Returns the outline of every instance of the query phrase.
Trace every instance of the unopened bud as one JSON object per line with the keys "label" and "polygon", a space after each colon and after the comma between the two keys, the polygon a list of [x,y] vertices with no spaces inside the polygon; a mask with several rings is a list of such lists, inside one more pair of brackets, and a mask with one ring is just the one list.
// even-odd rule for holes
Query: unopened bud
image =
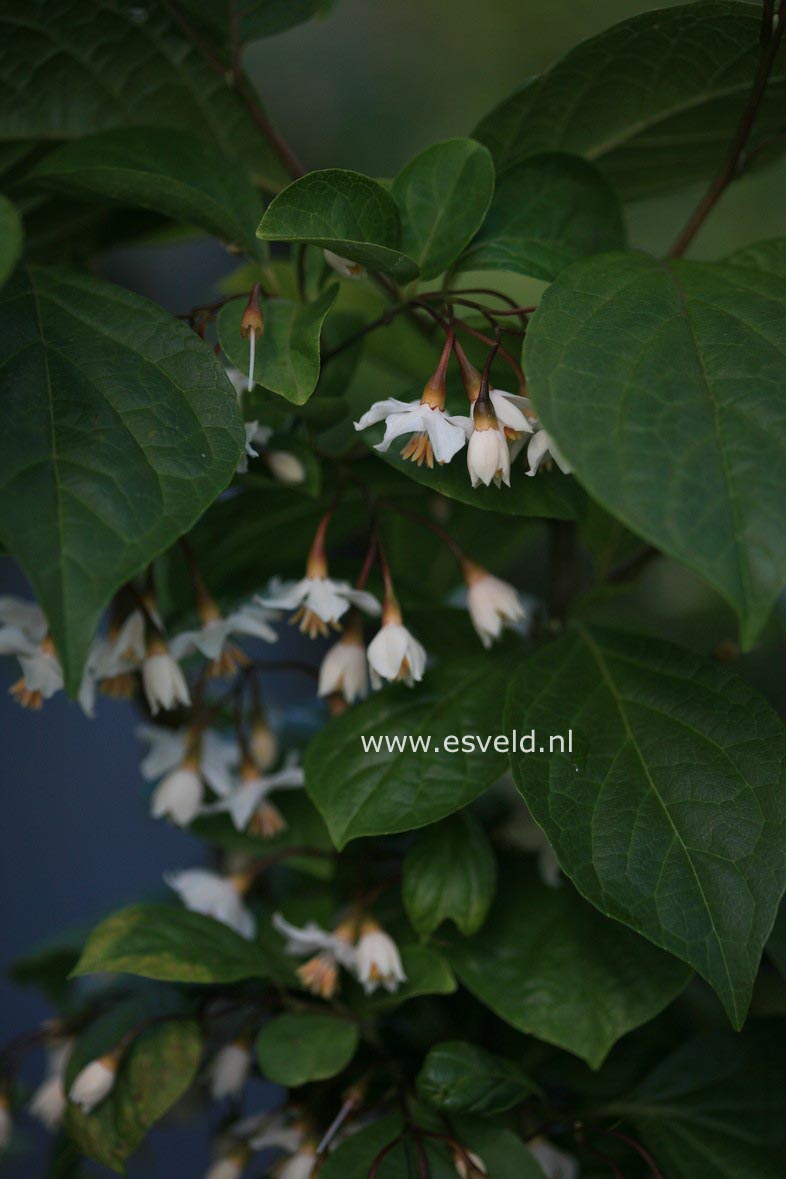
{"label": "unopened bud", "polygon": [[299,458],[290,452],[272,450],[265,452],[263,458],[271,473],[277,481],[287,485],[298,485],[304,483],[306,476],[305,467]]}
{"label": "unopened bud", "polygon": [[277,760],[279,749],[278,740],[263,717],[259,715],[253,724],[250,741],[250,747],[255,765],[260,770],[265,771],[271,768]]}
{"label": "unopened bud", "polygon": [[253,287],[241,321],[240,332],[241,338],[249,340],[250,353],[249,358],[249,373],[247,387],[249,391],[253,388],[254,380],[256,342],[258,338],[262,336],[264,329],[264,319],[259,300],[260,284],[256,283]]}
{"label": "unopened bud", "polygon": [[118,1067],[118,1059],[116,1053],[109,1053],[88,1063],[78,1074],[72,1084],[69,1093],[69,1099],[81,1108],[84,1113],[88,1114],[106,1098],[114,1086]]}

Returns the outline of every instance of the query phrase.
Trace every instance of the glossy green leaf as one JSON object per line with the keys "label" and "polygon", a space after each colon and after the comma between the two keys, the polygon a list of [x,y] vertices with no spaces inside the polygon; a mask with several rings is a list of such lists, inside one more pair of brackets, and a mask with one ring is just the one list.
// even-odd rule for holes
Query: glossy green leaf
{"label": "glossy green leaf", "polygon": [[263,1075],[277,1084],[293,1087],[309,1082],[327,1079],[342,1071],[349,1063],[357,1048],[359,1040],[358,1026],[349,1020],[318,1013],[282,1014],[265,1024],[256,1040],[256,1057]]}
{"label": "glossy green leaf", "polygon": [[[505,757],[489,748],[486,752],[446,752],[443,739],[463,733],[494,734],[510,665],[504,658],[472,657],[443,665],[427,673],[423,682],[412,689],[400,684],[390,685],[328,724],[310,743],[305,760],[306,789],[324,818],[337,848],[358,836],[403,831],[427,825],[465,806],[495,782],[505,768]],[[379,752],[365,752],[361,738],[373,738],[379,742]],[[394,742],[392,753],[385,745],[386,736]],[[420,743],[414,751],[408,743]]]}
{"label": "glossy green leaf", "polygon": [[421,1098],[436,1108],[448,1114],[491,1114],[504,1112],[538,1090],[515,1062],[488,1052],[475,1044],[464,1041],[449,1041],[437,1045],[428,1053],[417,1077],[417,1089]]}
{"label": "glossy green leaf", "polygon": [[101,614],[114,591],[187,530],[231,479],[244,439],[236,395],[213,351],[185,326],[153,304],[116,286],[57,268],[33,267],[19,273],[0,294],[0,537],[28,574],[47,616],[71,692],[78,687],[84,660]]}
{"label": "glossy green leaf", "polygon": [[[263,335],[256,345],[255,368],[255,381],[299,406],[307,401],[316,387],[320,371],[320,340],[323,321],[334,303],[339,285],[332,282],[312,303],[302,304],[281,298],[270,298],[262,302],[265,324]],[[240,337],[240,325],[245,305],[242,299],[226,303],[219,314],[218,325],[219,341],[226,356],[235,367],[247,374],[249,367],[250,343]]]}
{"label": "glossy green leaf", "polygon": [[[429,469],[402,458],[400,452],[406,442],[405,436],[379,457],[392,467],[436,493],[480,509],[512,516],[543,517],[562,519],[575,519],[585,501],[584,493],[572,477],[563,475],[560,470],[542,471],[535,477],[528,477],[525,453],[511,465],[511,487],[480,486],[473,489],[467,468],[466,450],[459,452],[452,462]],[[362,431],[362,438],[372,448],[383,436],[383,425]]]}
{"label": "glossy green leaf", "polygon": [[[194,1081],[201,1057],[201,1036],[196,1021],[185,1019],[161,1023],[141,1031],[122,1058],[114,1088],[106,1099],[91,1114],[84,1114],[77,1106],[69,1105],[66,1126],[83,1153],[122,1175],[126,1158],[139,1146],[149,1130],[175,1103]],[[76,1058],[69,1067],[67,1085],[72,1083],[81,1062]]]}
{"label": "glossy green leaf", "polygon": [[4,283],[13,269],[21,253],[22,245],[22,227],[19,215],[14,205],[5,197],[0,194],[0,284]]}
{"label": "glossy green leaf", "polygon": [[491,206],[482,227],[461,258],[460,269],[509,271],[551,281],[569,264],[586,255],[624,248],[626,234],[618,198],[609,184],[595,167],[576,156],[553,154],[535,156],[512,167],[499,180]]}
{"label": "glossy green leaf", "polygon": [[786,1043],[783,1019],[765,1021],[747,1028],[741,1035],[719,1032],[699,1034],[658,1063],[627,1096],[613,1102],[606,1111],[612,1117],[623,1117],[653,1156],[664,1177],[677,1179],[782,1179],[786,1132],[782,1113],[786,1097],[783,1058]]}
{"label": "glossy green leaf", "polygon": [[[403,1135],[403,1140],[385,1155],[376,1173],[377,1179],[411,1179],[416,1165],[411,1136],[405,1132],[401,1115],[394,1112],[351,1135],[329,1156],[320,1171],[320,1179],[367,1179],[381,1151]],[[514,1133],[469,1116],[463,1116],[453,1128],[462,1144],[481,1158],[490,1179],[544,1179],[543,1172],[522,1140]],[[445,1132],[444,1124],[425,1109],[415,1108],[414,1114],[418,1124],[434,1130],[440,1137],[422,1139],[431,1179],[455,1179],[457,1171],[455,1162],[449,1149],[441,1139]]]}
{"label": "glossy green leaf", "polygon": [[87,6],[82,0],[63,0],[45,5],[9,0],[0,12],[0,141],[69,140],[115,127],[152,125],[197,133],[229,156],[241,159],[260,184],[275,191],[288,181],[286,170],[239,97],[226,83],[226,76],[210,67],[199,48],[186,37],[167,4],[134,5],[115,0],[97,0]]}
{"label": "glossy green leaf", "polygon": [[[711,177],[722,161],[750,91],[759,52],[760,12],[758,6],[731,0],[711,0],[636,15],[572,49],[541,77],[530,81],[490,113],[472,134],[491,149],[498,175],[527,157],[544,152],[563,151],[595,161],[625,197],[640,197]],[[780,128],[786,82],[786,57],[780,56],[755,131],[763,136]]]}
{"label": "glossy green leaf", "polygon": [[[277,35],[310,19],[324,7],[326,0],[238,0],[236,7],[240,42],[248,42]],[[183,9],[188,11],[190,17],[227,42],[229,38],[229,6],[222,4],[205,4],[203,0],[181,0]]]}
{"label": "glossy green leaf", "polygon": [[586,904],[567,883],[556,889],[527,878],[525,862],[519,860],[503,875],[494,906],[482,930],[470,940],[452,934],[445,951],[461,982],[484,1004],[517,1029],[572,1052],[597,1069],[615,1043],[629,1031],[654,1017],[682,990],[690,974],[686,966]]}
{"label": "glossy green leaf", "polygon": [[31,178],[53,192],[79,198],[105,198],[159,212],[172,219],[198,226],[258,257],[262,249],[255,233],[262,209],[261,201],[244,168],[195,135],[160,127],[118,128],[66,144],[47,155],[32,171]]}
{"label": "glossy green leaf", "polygon": [[122,910],[105,919],[92,931],[73,975],[97,973],[128,973],[165,981],[196,983],[231,982],[246,978],[270,976],[272,964],[266,950],[256,943],[245,939],[220,922],[189,910],[161,904],[138,904]]}
{"label": "glossy green leaf", "polygon": [[422,280],[432,279],[448,269],[482,224],[494,191],[494,168],[490,154],[485,147],[468,139],[453,139],[429,147],[406,165],[393,182],[391,193],[402,214],[402,250],[418,264]]}
{"label": "glossy green leaf", "polygon": [[257,231],[258,237],[270,241],[302,242],[321,247],[369,268],[386,272],[402,283],[417,277],[417,264],[402,252],[400,215],[395,201],[382,185],[361,174],[341,169],[327,169],[312,172],[292,183],[272,201],[265,212]]}
{"label": "glossy green leaf", "polygon": [[724,259],[725,264],[760,271],[782,279],[786,279],[786,237],[761,240],[760,241],[736,251]]}
{"label": "glossy green leaf", "polygon": [[766,946],[767,953],[782,976],[786,979],[786,905],[782,901]]}
{"label": "glossy green leaf", "polygon": [[523,356],[536,409],[588,492],[636,533],[700,573],[728,600],[740,617],[744,644],[750,644],[762,627],[786,579],[786,533],[783,527],[783,487],[786,476],[786,280],[738,266],[677,262],[666,265],[642,254],[610,254],[574,263],[550,286],[530,323]]}
{"label": "glossy green leaf", "polygon": [[515,780],[537,822],[543,827],[564,871],[599,909],[625,923],[690,964],[714,986],[736,1028],[744,1021],[761,954],[786,884],[786,731],[773,710],[731,668],[693,656],[663,642],[580,626],[527,660],[510,683],[505,727],[573,735],[573,752],[520,755],[511,759]]}
{"label": "glossy green leaf", "polygon": [[476,932],[484,922],[496,888],[496,862],[491,845],[482,827],[465,811],[437,825],[428,828],[419,835],[407,853],[403,868],[402,897],[407,914],[415,930],[424,935],[431,934],[444,920],[453,920],[461,932],[468,936]]}

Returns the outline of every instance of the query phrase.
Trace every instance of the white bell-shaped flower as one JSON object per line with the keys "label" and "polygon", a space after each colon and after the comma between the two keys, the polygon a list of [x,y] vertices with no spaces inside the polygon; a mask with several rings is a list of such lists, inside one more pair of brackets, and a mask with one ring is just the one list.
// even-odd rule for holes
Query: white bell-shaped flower
{"label": "white bell-shaped flower", "polygon": [[368,917],[361,926],[360,935],[356,949],[356,964],[357,976],[367,994],[373,993],[380,985],[393,994],[406,979],[398,949],[394,941],[374,919]]}
{"label": "white bell-shaped flower", "polygon": [[233,929],[241,936],[250,941],[256,934],[256,920],[244,903],[243,898],[251,879],[243,873],[226,877],[205,869],[198,868],[177,872],[165,873],[164,880],[179,896],[188,909],[212,918]]}
{"label": "white bell-shaped flower", "polygon": [[80,1107],[84,1113],[89,1113],[94,1109],[108,1096],[115,1084],[118,1062],[112,1053],[90,1062],[78,1073],[71,1086],[68,1094],[69,1100]]}

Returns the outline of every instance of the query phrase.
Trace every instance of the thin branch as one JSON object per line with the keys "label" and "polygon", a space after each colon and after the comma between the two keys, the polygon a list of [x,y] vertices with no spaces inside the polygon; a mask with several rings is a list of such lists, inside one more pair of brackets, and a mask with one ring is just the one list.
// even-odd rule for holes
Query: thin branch
{"label": "thin branch", "polygon": [[786,0],[780,0],[776,15],[773,14],[774,3],[770,0],[763,5],[760,41],[761,46],[752,88],[724,162],[701,200],[691,215],[669,252],[670,257],[678,258],[682,257],[729,184],[740,175],[744,168],[744,153],[762,102],[779,47],[786,18]]}

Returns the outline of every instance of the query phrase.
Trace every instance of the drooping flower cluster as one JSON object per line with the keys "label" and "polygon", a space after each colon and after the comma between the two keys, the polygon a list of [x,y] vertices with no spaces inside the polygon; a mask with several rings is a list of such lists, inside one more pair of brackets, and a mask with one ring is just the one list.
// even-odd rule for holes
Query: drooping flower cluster
{"label": "drooping flower cluster", "polygon": [[[388,398],[374,403],[354,425],[359,432],[381,422],[385,423],[384,436],[374,449],[385,453],[395,438],[409,434],[410,438],[401,452],[403,458],[430,467],[447,464],[467,445],[467,465],[472,487],[510,485],[511,462],[517,457],[524,444],[528,443],[529,474],[533,476],[544,461],[551,456],[566,475],[571,471],[550,436],[543,430],[529,399],[525,396],[492,388],[489,381],[490,365],[496,350],[492,350],[482,374],[469,362],[450,325],[437,371],[428,379],[420,400],[411,402]],[[470,416],[452,415],[446,408],[448,362],[452,353],[456,356],[470,407]]]}
{"label": "drooping flower cluster", "polygon": [[308,957],[297,970],[298,977],[306,989],[324,999],[332,999],[338,988],[340,967],[354,976],[369,995],[381,987],[392,993],[407,980],[396,943],[370,915],[348,917],[332,931],[326,931],[313,921],[300,928],[285,920],[281,914],[276,914],[273,921],[275,928],[287,939],[286,952],[295,957]]}

